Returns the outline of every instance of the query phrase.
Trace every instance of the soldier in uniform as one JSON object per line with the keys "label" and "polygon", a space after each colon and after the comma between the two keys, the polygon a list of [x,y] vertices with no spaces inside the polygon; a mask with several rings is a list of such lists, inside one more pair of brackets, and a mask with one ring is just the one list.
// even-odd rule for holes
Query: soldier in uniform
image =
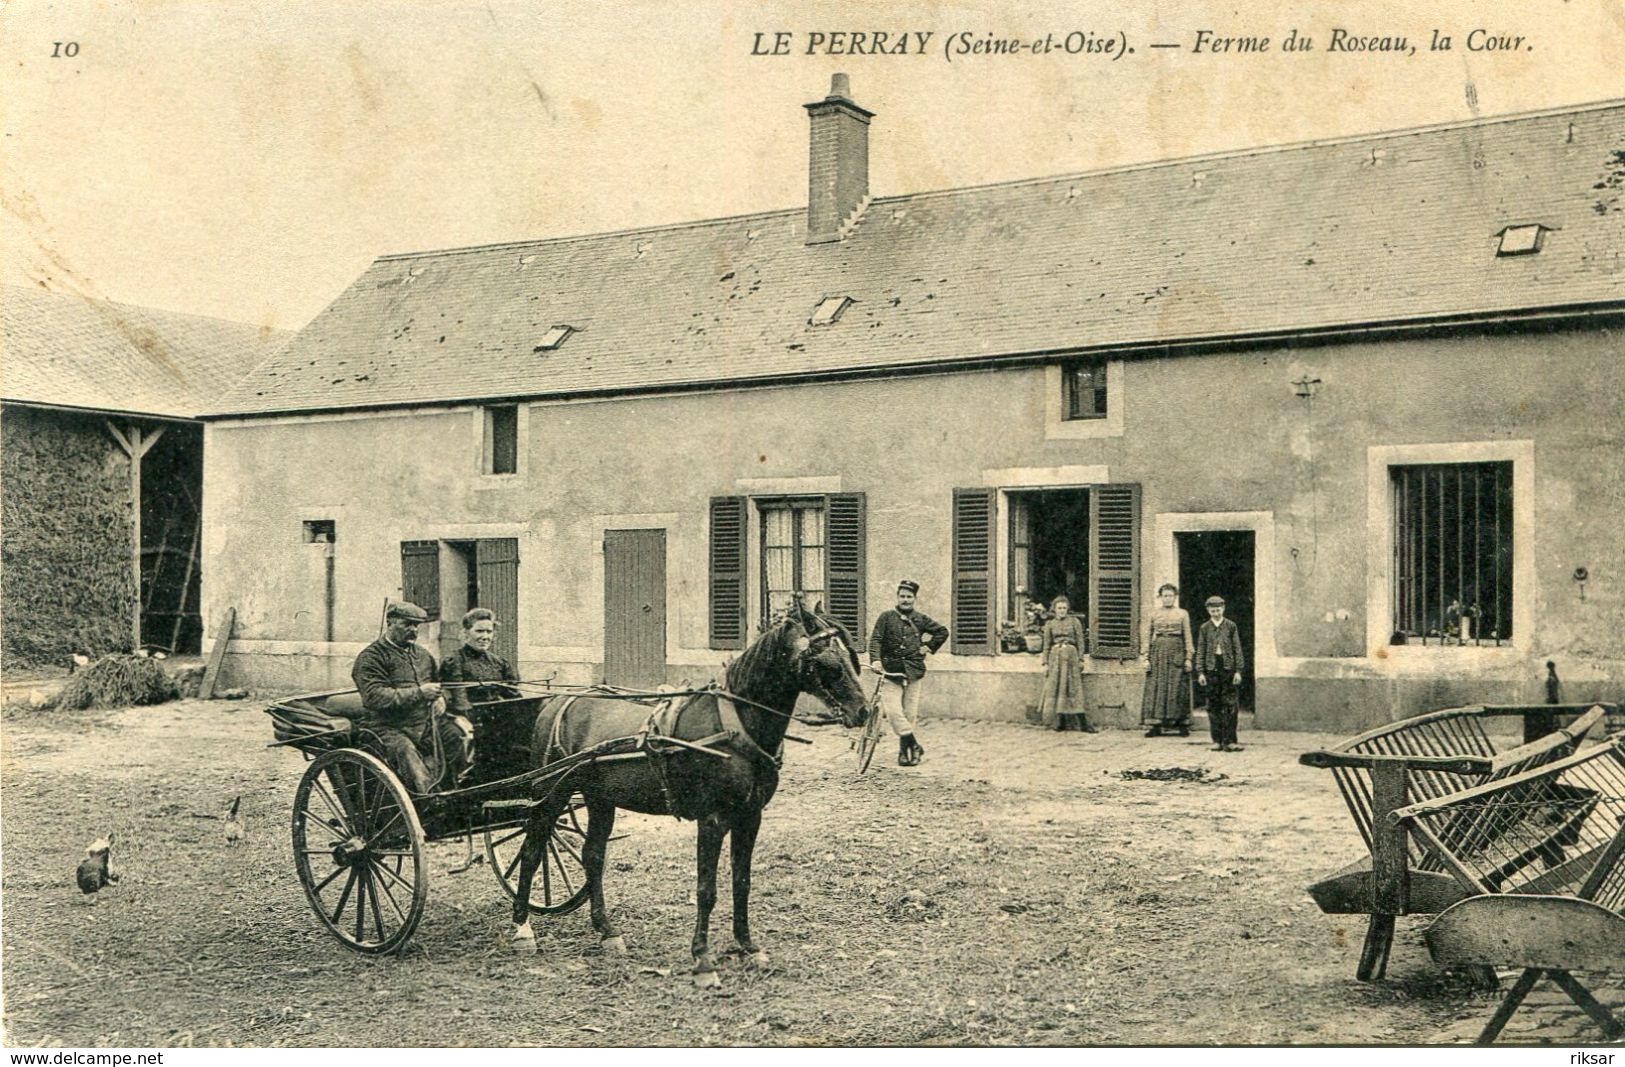
{"label": "soldier in uniform", "polygon": [[868,650],[870,665],[884,671],[879,694],[880,709],[899,736],[899,766],[915,766],[926,751],[916,738],[917,719],[923,681],[926,671],[925,656],[937,651],[948,640],[949,630],[914,607],[919,583],[906,579],[898,584],[896,606],[882,613],[874,624]]}

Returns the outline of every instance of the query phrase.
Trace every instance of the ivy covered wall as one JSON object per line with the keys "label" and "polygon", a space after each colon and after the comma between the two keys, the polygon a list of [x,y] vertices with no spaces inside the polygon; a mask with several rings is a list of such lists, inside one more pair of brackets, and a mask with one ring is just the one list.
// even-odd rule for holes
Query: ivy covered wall
{"label": "ivy covered wall", "polygon": [[97,655],[131,649],[130,612],[133,597],[130,550],[129,474],[127,460],[98,417],[7,405],[0,415],[0,601],[4,661],[9,666],[37,663],[66,663],[74,652]]}

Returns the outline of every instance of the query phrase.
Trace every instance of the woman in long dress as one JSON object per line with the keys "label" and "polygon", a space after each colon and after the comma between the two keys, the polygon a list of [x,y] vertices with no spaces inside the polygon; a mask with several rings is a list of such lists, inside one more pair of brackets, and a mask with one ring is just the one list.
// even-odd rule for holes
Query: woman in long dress
{"label": "woman in long dress", "polygon": [[1047,670],[1040,705],[1041,720],[1044,726],[1058,730],[1065,729],[1066,721],[1062,716],[1076,716],[1084,732],[1097,732],[1086,717],[1082,680],[1081,654],[1084,644],[1084,629],[1080,618],[1069,614],[1069,599],[1063,595],[1055,598],[1051,606],[1053,617],[1045,624],[1043,634],[1043,655]]}
{"label": "woman in long dress", "polygon": [[1147,671],[1142,698],[1142,724],[1148,725],[1146,737],[1159,736],[1166,731],[1189,737],[1190,699],[1189,678],[1194,650],[1194,645],[1188,612],[1175,606],[1178,594],[1177,586],[1165,582],[1158,590],[1160,606],[1152,610],[1144,628],[1144,646],[1147,650],[1142,661]]}

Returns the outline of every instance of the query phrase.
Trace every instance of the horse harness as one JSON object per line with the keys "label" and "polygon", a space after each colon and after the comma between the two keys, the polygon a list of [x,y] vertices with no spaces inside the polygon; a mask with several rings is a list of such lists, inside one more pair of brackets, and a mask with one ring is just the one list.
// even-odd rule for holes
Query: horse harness
{"label": "horse harness", "polygon": [[[687,748],[726,759],[729,754],[712,747],[727,741],[745,749],[755,761],[769,763],[777,770],[783,765],[783,741],[776,753],[770,753],[757,743],[744,726],[734,702],[739,701],[779,714],[776,710],[718,688],[672,694],[654,705],[639,731],[624,740],[629,743],[625,754],[642,754],[650,761],[656,772],[668,813],[676,813],[668,780],[667,757]],[[712,695],[716,704],[721,730],[692,741],[679,738],[676,734],[682,716],[698,696]],[[577,700],[587,693],[565,696],[553,720],[544,754],[544,764],[581,754],[566,752],[561,737],[566,715]]]}

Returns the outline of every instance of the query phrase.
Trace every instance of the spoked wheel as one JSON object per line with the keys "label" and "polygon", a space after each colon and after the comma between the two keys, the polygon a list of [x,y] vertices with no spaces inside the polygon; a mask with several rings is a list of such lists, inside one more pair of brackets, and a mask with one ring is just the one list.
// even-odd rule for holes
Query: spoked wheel
{"label": "spoked wheel", "polygon": [[[555,822],[544,848],[543,857],[532,883],[529,909],[536,914],[566,914],[580,907],[588,899],[589,889],[582,853],[585,835],[580,816],[585,809],[585,800],[578,793],[572,795],[568,805]],[[525,826],[484,831],[485,856],[510,902],[516,898],[521,849],[524,841]]]}
{"label": "spoked wheel", "polygon": [[345,944],[363,953],[378,954],[396,952],[410,939],[425,910],[427,894],[427,864],[421,827],[414,805],[400,781],[380,759],[356,749],[338,749],[320,754],[308,767],[296,790],[292,824],[293,849],[298,875],[313,909],[328,929]]}
{"label": "spoked wheel", "polygon": [[881,714],[878,709],[872,709],[868,720],[854,744],[857,758],[857,770],[860,775],[866,772],[881,741],[883,734],[883,726]]}

